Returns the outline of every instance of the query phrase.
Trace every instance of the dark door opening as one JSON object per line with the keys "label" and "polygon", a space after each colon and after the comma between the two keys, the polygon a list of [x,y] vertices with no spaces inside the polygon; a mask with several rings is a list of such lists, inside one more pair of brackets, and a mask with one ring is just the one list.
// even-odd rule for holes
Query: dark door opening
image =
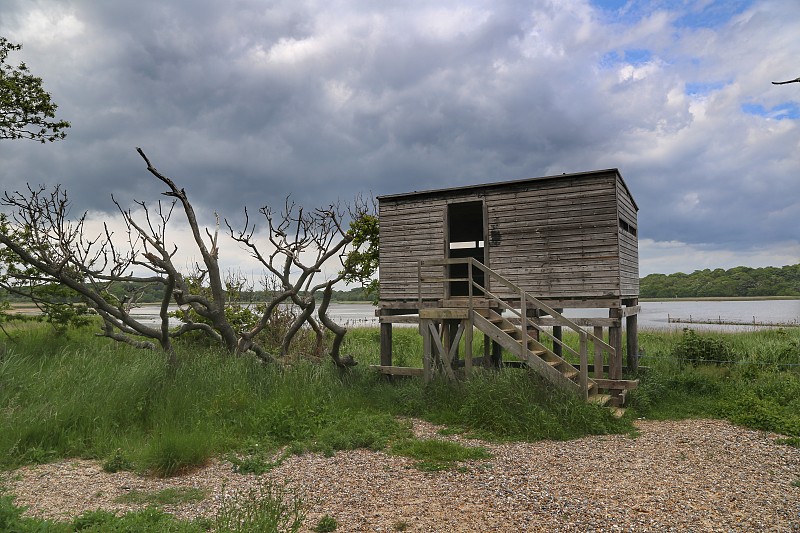
{"label": "dark door opening", "polygon": [[[484,209],[483,200],[448,204],[447,209],[448,232],[447,249],[447,255],[448,259],[472,257],[485,264],[485,242]],[[456,282],[450,282],[449,293],[450,297],[468,296],[469,286],[465,280]],[[448,278],[466,278],[468,274],[468,268],[466,264],[449,265]],[[473,279],[480,287],[484,287],[484,274],[479,269],[473,268]],[[473,287],[473,295],[479,296],[483,294],[481,290]]]}

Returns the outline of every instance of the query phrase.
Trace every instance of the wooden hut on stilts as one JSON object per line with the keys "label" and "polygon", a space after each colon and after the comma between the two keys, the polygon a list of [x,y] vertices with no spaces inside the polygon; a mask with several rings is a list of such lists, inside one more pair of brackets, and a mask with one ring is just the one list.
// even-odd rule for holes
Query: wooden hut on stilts
{"label": "wooden hut on stilts", "polygon": [[[381,363],[374,368],[387,375],[417,375],[429,380],[436,371],[455,379],[460,372],[468,376],[475,365],[502,366],[503,351],[519,365],[525,365],[556,386],[598,403],[622,406],[626,392],[639,382],[623,379],[623,325],[627,335],[627,370],[635,371],[638,357],[637,322],[639,285],[637,225],[637,205],[617,168],[455,188],[411,192],[379,197],[380,245],[380,295],[378,311],[381,331]],[[393,366],[392,328],[395,323],[418,323],[423,340],[423,368]],[[573,331],[578,337],[578,347],[564,343],[563,330]],[[475,329],[483,333],[483,350],[475,351]],[[570,319],[561,313],[570,308]]]}

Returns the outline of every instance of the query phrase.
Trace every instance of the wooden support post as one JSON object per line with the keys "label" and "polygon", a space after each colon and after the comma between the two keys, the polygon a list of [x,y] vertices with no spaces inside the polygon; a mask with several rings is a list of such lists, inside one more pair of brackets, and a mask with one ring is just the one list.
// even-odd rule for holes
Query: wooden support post
{"label": "wooden support post", "polygon": [[[560,341],[564,340],[563,339],[562,326],[553,326],[553,336]],[[561,344],[557,342],[553,342],[553,352],[560,357],[561,357],[563,353],[563,349]],[[563,309],[555,309],[556,312],[561,313],[563,312]]]}
{"label": "wooden support post", "polygon": [[423,378],[426,383],[431,381],[432,377],[432,361],[433,341],[431,331],[432,320],[428,319],[420,319],[420,325],[419,323],[420,332],[423,338]]}
{"label": "wooden support post", "polygon": [[487,367],[491,365],[491,346],[492,342],[490,341],[490,337],[484,333],[483,336],[483,366]]}
{"label": "wooden support post", "polygon": [[473,354],[472,350],[473,336],[473,328],[472,317],[468,318],[463,321],[465,344],[465,351],[464,358],[465,356],[464,366],[465,376],[469,378],[472,368],[472,362]]}
{"label": "wooden support post", "polygon": [[440,337],[441,341],[441,344],[446,352],[441,353],[438,360],[441,360],[443,365],[446,364],[445,361],[448,357],[443,357],[445,353],[449,353],[451,342],[452,337],[451,336],[450,321],[443,319],[441,322],[441,327],[440,329],[441,333]]}
{"label": "wooden support post", "polygon": [[[616,351],[615,357],[613,357],[613,362],[609,360],[609,379],[622,379],[622,328],[619,326],[613,326],[609,328],[609,343]],[[609,311],[609,318],[620,320],[621,318],[622,312],[621,308],[611,308]]]}
{"label": "wooden support post", "polygon": [[495,368],[500,368],[502,361],[502,346],[498,343],[492,340],[491,366]]}
{"label": "wooden support post", "polygon": [[[596,342],[594,344],[594,373],[596,378],[603,378],[604,363],[603,360],[603,353],[602,346]],[[593,329],[594,336],[603,341],[603,328],[599,326],[595,326]]]}
{"label": "wooden support post", "polygon": [[627,367],[629,372],[636,372],[638,369],[638,360],[639,356],[638,343],[638,324],[637,315],[634,314],[626,317],[627,352]]}
{"label": "wooden support post", "polygon": [[392,323],[380,323],[380,361],[381,366],[392,366],[392,334],[393,332]]}
{"label": "wooden support post", "polygon": [[587,401],[588,397],[588,342],[586,332],[580,332],[580,350],[579,383],[581,390],[581,398]]}

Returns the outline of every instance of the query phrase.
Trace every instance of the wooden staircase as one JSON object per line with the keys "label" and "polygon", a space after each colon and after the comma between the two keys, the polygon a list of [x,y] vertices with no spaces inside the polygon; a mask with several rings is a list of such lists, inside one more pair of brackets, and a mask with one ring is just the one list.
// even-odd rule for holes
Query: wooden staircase
{"label": "wooden staircase", "polygon": [[[591,379],[588,374],[588,355],[591,347],[595,357],[595,363],[602,360],[602,354],[607,353],[609,361],[616,360],[618,355],[613,347],[528,293],[506,278],[473,258],[461,258],[423,262],[427,265],[438,265],[444,267],[445,277],[437,280],[422,278],[423,261],[419,263],[419,283],[437,281],[447,284],[456,281],[466,282],[469,294],[456,300],[447,298],[447,289],[440,305],[441,314],[427,308],[423,313],[421,295],[419,300],[421,332],[428,342],[424,343],[430,352],[436,347],[445,360],[448,374],[452,374],[453,348],[443,346],[434,337],[436,329],[432,323],[438,315],[444,321],[449,314],[454,318],[459,315],[452,305],[464,312],[460,329],[469,340],[467,351],[471,352],[471,331],[475,327],[553,385],[573,393],[586,400],[602,405],[611,404],[620,407],[628,389],[635,388],[638,382],[595,378]],[[565,343],[550,330],[539,325],[534,316],[547,316],[563,329],[573,331],[579,337],[579,346],[577,350]],[[456,280],[447,276],[450,266],[457,263],[466,263],[467,276]],[[501,288],[503,293],[517,295],[513,298],[496,296],[496,287]],[[542,343],[541,339],[548,339],[549,344],[560,349],[554,350]],[[557,352],[565,354],[577,363],[571,362]],[[471,361],[471,353],[465,356]],[[601,366],[598,376],[602,376]]]}
{"label": "wooden staircase", "polygon": [[610,394],[600,394],[596,383],[588,377],[582,386],[580,371],[572,364],[536,339],[530,332],[513,323],[495,310],[490,310],[486,319],[481,313],[474,313],[473,318],[474,326],[524,363],[530,368],[558,388],[570,390],[590,401],[605,406],[612,399]]}
{"label": "wooden staircase", "polygon": [[[427,380],[439,369],[451,379],[456,379],[456,369],[462,366],[465,374],[469,375],[473,364],[472,341],[474,327],[489,339],[556,387],[570,392],[587,401],[617,409],[624,403],[625,393],[639,384],[637,380],[609,379],[603,377],[603,359],[605,353],[608,361],[619,361],[617,352],[613,347],[522,289],[504,277],[473,258],[459,258],[433,261],[419,261],[418,266],[418,288],[424,283],[440,282],[444,284],[443,298],[435,308],[422,301],[420,289],[418,298],[419,330],[423,338],[423,368],[384,366],[373,366],[377,371],[390,375],[420,376]],[[541,325],[540,317],[547,317],[547,323],[575,333],[578,337],[579,345],[577,349],[562,341],[561,335],[554,335],[553,330]],[[453,282],[467,282],[468,296],[448,299],[446,286]],[[432,278],[422,275],[423,266],[444,266],[445,276]],[[447,275],[450,266],[459,263],[467,265],[467,277],[455,278]],[[594,356],[594,378],[590,378],[588,360],[590,348]],[[464,362],[459,361],[459,342],[464,339]],[[504,297],[497,296],[492,290],[504,293]],[[554,348],[543,344],[543,340]]]}

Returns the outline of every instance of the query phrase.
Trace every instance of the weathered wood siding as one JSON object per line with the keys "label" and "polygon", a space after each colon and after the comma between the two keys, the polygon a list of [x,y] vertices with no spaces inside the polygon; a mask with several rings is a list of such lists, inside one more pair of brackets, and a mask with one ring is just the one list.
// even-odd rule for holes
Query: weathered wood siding
{"label": "weathered wood siding", "polygon": [[[444,214],[447,202],[441,198],[425,198],[406,202],[379,202],[380,257],[379,272],[381,300],[410,300],[418,298],[418,277],[417,260],[439,260],[444,258],[445,248]],[[442,298],[442,284],[427,283],[422,286],[423,298]],[[427,268],[422,275],[429,277],[442,275],[442,268]]]}
{"label": "weathered wood siding", "polygon": [[[614,298],[638,294],[638,256],[636,239],[620,230],[619,219],[623,217],[636,225],[635,205],[615,170],[535,180],[380,198],[380,297],[382,301],[413,300],[417,298],[417,260],[445,258],[445,227],[447,203],[483,199],[486,206],[489,239],[487,243],[488,265],[536,297],[552,299],[581,298]],[[423,299],[440,299],[443,294],[443,285],[423,284]],[[514,297],[499,287],[491,286],[490,290],[504,297]],[[428,276],[442,276],[442,269],[437,267],[423,273]]]}
{"label": "weathered wood siding", "polygon": [[618,215],[619,219],[624,220],[633,231],[626,231],[621,223],[618,230],[619,238],[619,261],[621,297],[639,297],[639,269],[638,246],[638,228],[637,209],[631,195],[624,185],[621,179],[617,179],[617,195]]}
{"label": "weathered wood siding", "polygon": [[[615,297],[619,295],[619,275],[615,175],[607,175],[548,180],[532,183],[526,187],[513,190],[491,190],[486,192],[489,226],[489,266],[532,294],[542,298]],[[493,286],[489,289],[504,297],[514,296],[501,288]]]}

